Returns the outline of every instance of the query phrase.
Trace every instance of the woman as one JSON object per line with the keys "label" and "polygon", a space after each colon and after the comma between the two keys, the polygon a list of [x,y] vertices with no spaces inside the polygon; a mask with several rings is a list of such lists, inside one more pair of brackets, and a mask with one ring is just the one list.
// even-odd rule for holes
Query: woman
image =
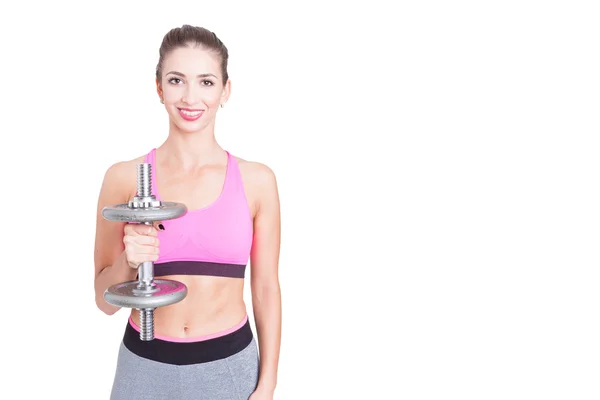
{"label": "woman", "polygon": [[[136,279],[138,264],[147,261],[155,262],[155,277],[180,281],[188,287],[188,295],[181,302],[155,310],[155,340],[141,341],[139,337],[139,311],[132,310],[120,348],[111,399],[174,399],[272,399],[276,385],[281,331],[281,302],[278,275],[280,220],[278,189],[274,173],[264,164],[246,161],[231,155],[216,142],[214,131],[217,110],[228,101],[231,84],[227,72],[228,50],[215,34],[203,28],[185,25],[167,32],[161,45],[156,73],[157,93],[169,116],[169,133],[163,145],[135,159],[116,163],[106,171],[99,196],[95,248],[95,289],[97,307],[110,316],[120,309],[109,304],[103,298],[104,291],[113,284]],[[189,210],[183,217],[151,225],[118,223],[103,220],[100,212],[104,206],[125,203],[136,194],[136,165],[143,162],[152,164],[152,192],[160,200],[184,203]],[[251,265],[250,282],[257,337],[252,334],[243,297],[247,261]]]}

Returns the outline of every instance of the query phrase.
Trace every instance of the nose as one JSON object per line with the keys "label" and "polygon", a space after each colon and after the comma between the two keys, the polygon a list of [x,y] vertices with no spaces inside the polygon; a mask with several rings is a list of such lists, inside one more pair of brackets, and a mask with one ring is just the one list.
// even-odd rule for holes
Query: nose
{"label": "nose", "polygon": [[183,94],[182,101],[188,105],[192,105],[196,104],[199,100],[200,94],[200,88],[199,88],[194,85],[186,85],[186,88],[184,93]]}

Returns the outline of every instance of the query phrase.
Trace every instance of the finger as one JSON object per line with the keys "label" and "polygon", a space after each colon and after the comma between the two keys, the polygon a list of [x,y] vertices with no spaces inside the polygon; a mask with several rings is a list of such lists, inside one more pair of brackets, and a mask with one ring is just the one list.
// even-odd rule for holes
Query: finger
{"label": "finger", "polygon": [[147,262],[154,262],[158,260],[160,255],[156,254],[139,254],[134,258],[136,259],[129,262],[137,267],[139,267],[142,263]]}
{"label": "finger", "polygon": [[146,245],[134,244],[132,247],[136,254],[141,255],[147,256],[150,255],[158,255],[159,253],[159,248],[156,246]]}
{"label": "finger", "polygon": [[153,223],[154,228],[161,231],[164,231],[165,229],[163,224],[162,221],[157,221]]}
{"label": "finger", "polygon": [[156,228],[152,225],[140,224],[137,225],[132,228],[134,232],[139,235],[144,235],[157,236],[157,232]]}
{"label": "finger", "polygon": [[158,237],[151,235],[137,235],[139,236],[135,236],[134,240],[132,240],[136,245],[147,246],[159,246],[159,241]]}

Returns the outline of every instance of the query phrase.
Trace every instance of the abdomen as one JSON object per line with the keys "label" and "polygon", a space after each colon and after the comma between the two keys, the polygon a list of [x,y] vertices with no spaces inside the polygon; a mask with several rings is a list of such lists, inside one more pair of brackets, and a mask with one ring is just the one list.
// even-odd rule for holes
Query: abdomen
{"label": "abdomen", "polygon": [[[158,277],[155,279],[169,279],[179,281],[185,284],[189,290],[185,299],[178,303],[169,306],[157,308],[155,312],[155,335],[177,338],[190,338],[208,335],[224,331],[238,324],[246,315],[246,307],[243,298],[244,280],[240,279],[225,277],[184,275]],[[132,310],[132,320],[139,327],[139,314],[138,310]]]}

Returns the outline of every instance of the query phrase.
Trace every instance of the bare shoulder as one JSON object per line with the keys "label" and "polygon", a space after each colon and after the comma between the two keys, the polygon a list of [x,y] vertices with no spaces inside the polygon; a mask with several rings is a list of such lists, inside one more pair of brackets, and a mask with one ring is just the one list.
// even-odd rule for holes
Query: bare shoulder
{"label": "bare shoulder", "polygon": [[109,194],[110,193],[114,193],[125,201],[135,194],[137,175],[136,164],[144,162],[145,155],[132,159],[119,161],[115,162],[108,167],[105,172],[102,184],[102,192]]}
{"label": "bare shoulder", "polygon": [[253,216],[256,216],[259,209],[263,206],[269,206],[274,203],[278,202],[279,197],[276,177],[274,172],[270,167],[263,163],[255,161],[250,161],[235,157],[239,167],[244,187]]}
{"label": "bare shoulder", "polygon": [[241,174],[245,184],[262,189],[276,189],[277,183],[275,173],[270,167],[263,163],[255,161],[250,161],[237,157],[235,157],[240,169]]}

